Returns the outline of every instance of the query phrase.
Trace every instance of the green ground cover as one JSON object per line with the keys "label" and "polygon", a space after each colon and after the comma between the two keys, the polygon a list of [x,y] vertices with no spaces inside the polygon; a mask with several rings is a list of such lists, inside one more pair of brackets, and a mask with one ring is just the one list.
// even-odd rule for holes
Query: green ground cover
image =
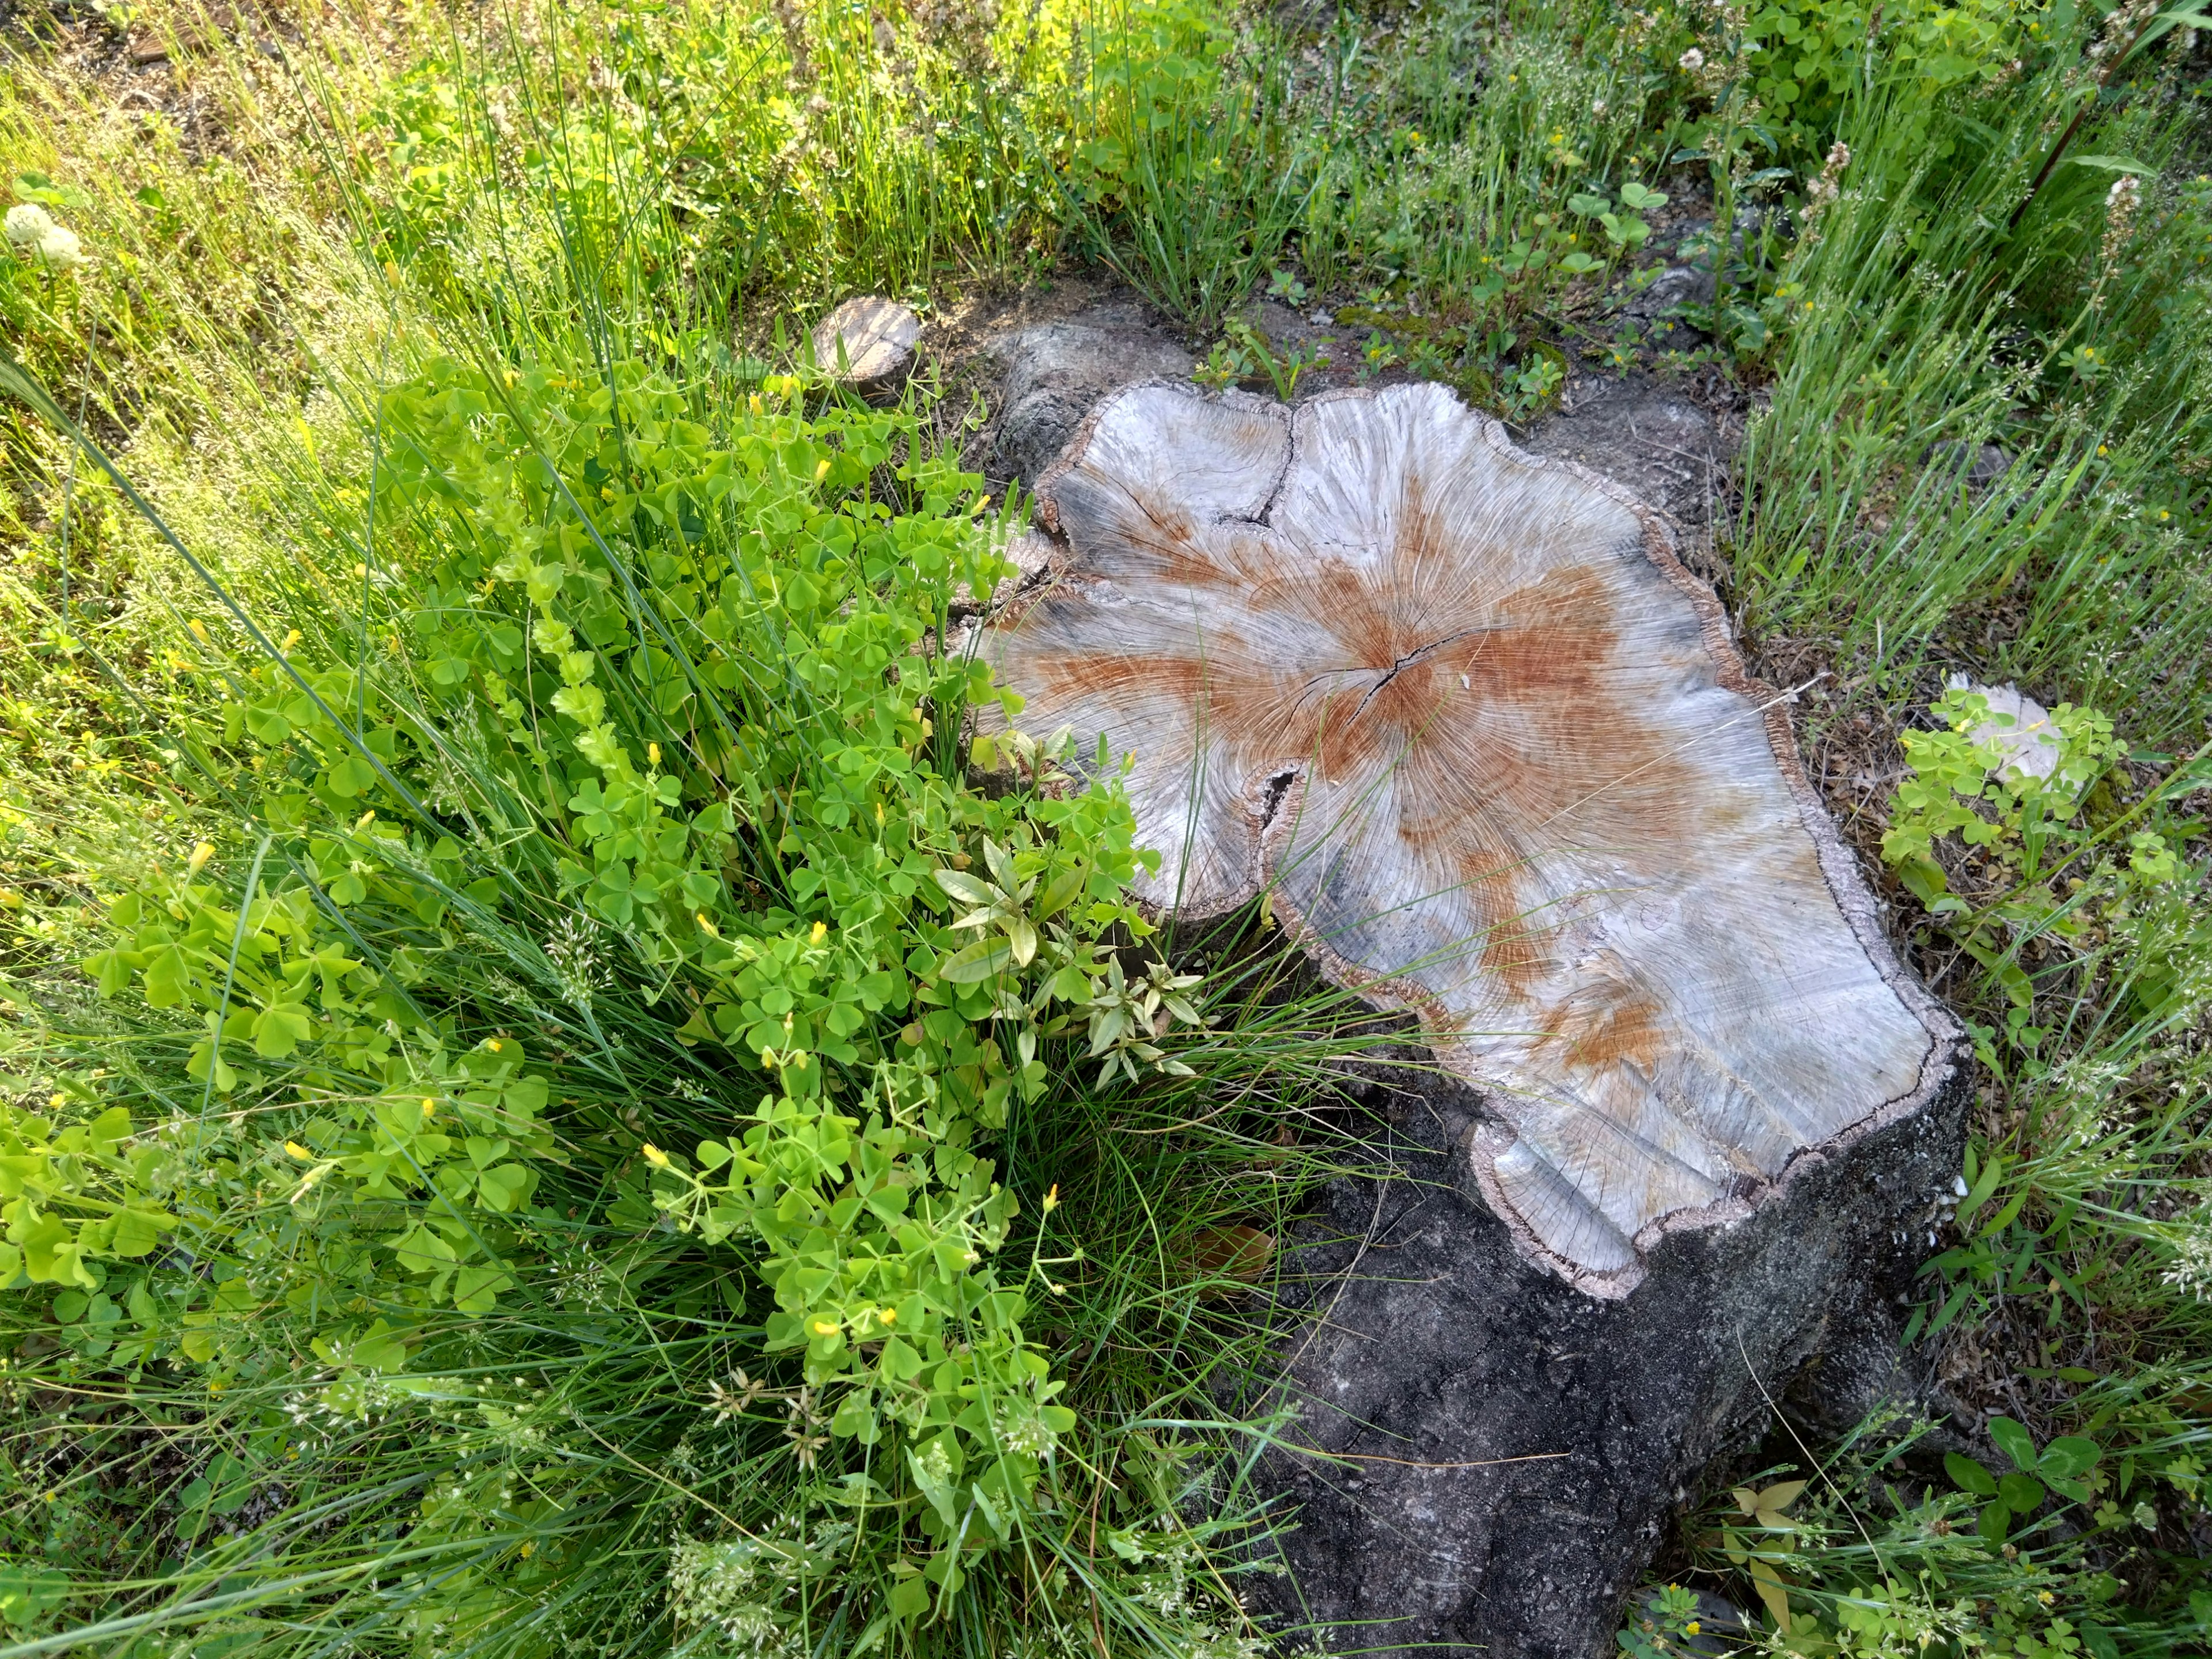
{"label": "green ground cover", "polygon": [[[884,410],[830,389],[795,343],[829,302],[870,289],[931,307],[1103,269],[1179,320],[1216,380],[1280,389],[1297,371],[1244,310],[1267,294],[1355,325],[1366,373],[1430,375],[1512,421],[1540,417],[1575,367],[1698,379],[1750,411],[1711,556],[1754,656],[1801,695],[1800,728],[1850,831],[1903,908],[1917,964],[1972,1022],[1983,1073],[1962,1197],[1934,1249],[1914,1332],[1966,1402],[1996,1411],[1997,1463],[1923,1459],[1909,1421],[1873,1421],[1838,1446],[1770,1441],[1773,1468],[1686,1517],[1664,1569],[1759,1611],[1772,1651],[2045,1655],[2201,1652],[2212,1629],[2212,848],[2202,821],[2212,696],[2210,19],[2184,6],[1658,0],[1649,12],[1474,3],[1240,11],[1211,0],[260,11],[150,3],[14,12],[0,112],[9,204],[0,472],[0,1653],[1257,1653],[1236,1565],[1269,1526],[1242,1481],[1268,1425],[1225,1420],[1212,1383],[1261,1363],[1269,1330],[1242,1289],[1337,1164],[1332,1065],[1370,1038],[1252,914],[1223,933],[1197,975],[1125,899],[1141,849],[1111,781],[1074,789],[1048,735],[963,754],[963,711],[1000,695],[960,653],[955,624],[1022,519],[955,454],[929,379]],[[2018,685],[2053,708],[2064,763],[2047,785],[2007,781],[1952,676]],[[1663,241],[1713,281],[1666,333],[1633,313]],[[1680,1651],[1691,1612],[1670,1591],[1623,1646]],[[1994,487],[1965,476],[1984,443],[2008,468]]]}

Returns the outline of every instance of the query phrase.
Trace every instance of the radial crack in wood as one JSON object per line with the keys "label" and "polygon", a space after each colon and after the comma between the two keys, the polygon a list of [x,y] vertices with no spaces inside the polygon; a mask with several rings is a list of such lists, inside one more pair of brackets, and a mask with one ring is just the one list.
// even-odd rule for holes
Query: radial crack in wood
{"label": "radial crack in wood", "polygon": [[1747,679],[1716,601],[1679,563],[1663,521],[1603,479],[1514,449],[1499,428],[1432,385],[1328,394],[1296,409],[1163,383],[1130,388],[1101,404],[1040,486],[1040,517],[1058,538],[1053,576],[997,618],[985,647],[1033,733],[1073,727],[1078,752],[1134,756],[1127,786],[1141,841],[1164,855],[1139,896],[1190,919],[1218,915],[1272,889],[1273,907],[1334,981],[1419,1016],[1443,1065],[1485,1091],[1491,1115],[1468,1148],[1481,1190],[1528,1249],[1593,1294],[1625,1294],[1663,1229],[1739,1218],[1801,1155],[1921,1107],[1948,1071],[1956,1025],[1891,957],[1857,872],[1802,775],[1783,698]]}

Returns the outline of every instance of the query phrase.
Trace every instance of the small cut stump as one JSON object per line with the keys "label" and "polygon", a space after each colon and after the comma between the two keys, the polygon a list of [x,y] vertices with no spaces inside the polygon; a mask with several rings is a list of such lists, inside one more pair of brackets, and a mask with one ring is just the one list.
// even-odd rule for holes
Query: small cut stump
{"label": "small cut stump", "polygon": [[[1051,574],[999,614],[985,647],[1032,732],[1073,727],[1075,752],[1135,756],[1127,787],[1140,841],[1164,855],[1139,897],[1187,920],[1221,915],[1262,894],[1329,980],[1417,1019],[1437,1061],[1400,1162],[1430,1159],[1450,1200],[1408,1312],[1406,1259],[1350,1268],[1285,1362],[1315,1447],[1459,1471],[1404,1474],[1395,1498],[1275,1459],[1278,1482],[1306,1505],[1305,1535],[1370,1559],[1313,1563],[1307,1602],[1324,1619],[1412,1620],[1407,1627],[1346,1629],[1350,1645],[1488,1641],[1495,1652],[1577,1651],[1582,1620],[1595,1650],[1668,1504],[1753,1414],[1752,1374],[1816,1349],[1805,1330],[1887,1269],[1895,1206],[1849,1196],[1853,1149],[1893,1162],[1915,1206],[1950,1175],[1936,1101],[1959,1073],[1957,1025],[1892,957],[1869,896],[1801,769],[1784,699],[1747,678],[1716,599],[1679,563],[1666,523],[1614,485],[1567,463],[1529,457],[1437,386],[1329,393],[1297,407],[1156,382],[1099,404],[1038,489]],[[1515,1546],[1494,1529],[1510,1492],[1471,1476],[1486,1457],[1582,1455],[1635,1394],[1651,1454],[1605,1450],[1613,1490],[1581,1533],[1591,1582],[1546,1610],[1525,1644],[1484,1587],[1515,1579],[1468,1557]],[[1536,1313],[1558,1333],[1613,1304],[1612,1346],[1659,1341],[1640,1310],[1727,1309],[1736,1327],[1724,1352],[1674,1336],[1672,1355],[1618,1352],[1568,1381],[1538,1357],[1522,1380],[1490,1376],[1474,1417],[1439,1406],[1434,1371],[1485,1332],[1508,1346]],[[1362,1331],[1361,1305],[1388,1304],[1396,1328]],[[1793,1222],[1793,1202],[1852,1211]],[[1796,1251],[1778,1277],[1754,1254]]]}
{"label": "small cut stump", "polygon": [[888,298],[871,295],[847,300],[817,324],[811,337],[816,366],[836,382],[870,398],[896,394],[911,371],[921,329],[920,319],[911,309]]}

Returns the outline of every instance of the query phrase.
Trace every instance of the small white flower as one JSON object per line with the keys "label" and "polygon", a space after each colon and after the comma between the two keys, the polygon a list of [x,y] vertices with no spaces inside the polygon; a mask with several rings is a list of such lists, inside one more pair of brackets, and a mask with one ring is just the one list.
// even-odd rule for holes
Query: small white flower
{"label": "small white flower", "polygon": [[16,248],[27,249],[35,246],[57,227],[46,209],[35,204],[23,203],[12,207],[5,216],[4,227],[7,239]]}
{"label": "small white flower", "polygon": [[1705,60],[1703,53],[1698,48],[1692,47],[1684,52],[1678,61],[1680,67],[1686,71],[1693,73],[1703,67]]}
{"label": "small white flower", "polygon": [[52,226],[39,239],[36,250],[39,259],[52,270],[74,270],[89,263],[76,233],[60,226]]}

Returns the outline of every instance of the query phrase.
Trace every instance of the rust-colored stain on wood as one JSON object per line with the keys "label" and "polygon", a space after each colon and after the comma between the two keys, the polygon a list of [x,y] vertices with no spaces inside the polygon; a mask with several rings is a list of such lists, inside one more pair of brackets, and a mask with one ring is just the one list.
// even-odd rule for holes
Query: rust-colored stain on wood
{"label": "rust-colored stain on wood", "polygon": [[1945,1028],[1905,994],[1872,929],[1844,915],[1765,720],[1647,512],[1587,474],[1528,458],[1436,386],[1324,398],[1296,410],[1155,385],[1109,400],[1040,494],[1065,540],[1055,583],[996,620],[986,647],[1001,678],[1027,698],[1023,724],[1136,757],[1127,790],[1142,841],[1164,855],[1141,896],[1197,918],[1249,901],[1265,886],[1329,974],[1381,1004],[1418,1010],[1446,1064],[1487,1091],[1504,1136],[1477,1158],[1481,1188],[1530,1245],[1586,1287],[1610,1294],[1633,1284],[1656,1226],[1680,1212],[1708,1212],[1916,1091]]}

